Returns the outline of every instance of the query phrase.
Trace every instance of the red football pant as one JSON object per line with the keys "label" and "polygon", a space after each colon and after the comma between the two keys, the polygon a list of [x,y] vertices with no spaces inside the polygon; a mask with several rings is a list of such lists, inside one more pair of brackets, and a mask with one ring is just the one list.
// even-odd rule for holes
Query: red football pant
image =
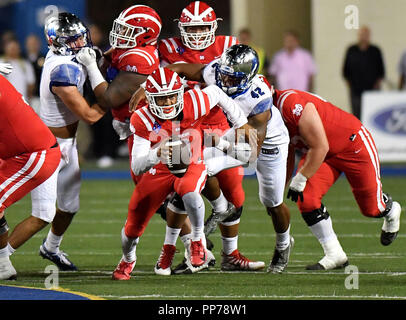
{"label": "red football pant", "polygon": [[166,169],[155,169],[155,167],[142,175],[132,195],[129,205],[128,215],[125,227],[125,232],[126,236],[131,238],[140,237],[143,233],[149,221],[159,207],[169,194],[174,191],[182,197],[189,192],[201,192],[205,184],[207,175],[206,168],[202,162],[197,164],[191,164],[183,177],[179,178],[173,175]]}
{"label": "red football pant", "polygon": [[0,159],[0,213],[8,207],[19,200],[32,190],[50,177],[58,167],[61,156],[60,147],[56,147],[31,153],[26,153],[7,159]]}
{"label": "red football pant", "polygon": [[[380,178],[380,165],[376,147],[370,133],[362,126],[355,139],[345,151],[325,160],[315,175],[308,179],[306,186],[303,193],[304,201],[298,201],[298,207],[301,212],[310,212],[321,207],[321,202],[323,197],[338,178],[342,172],[344,172],[351,186],[354,196],[363,215],[370,217],[377,217],[385,210],[386,206],[383,200],[382,193],[382,186]],[[298,170],[302,167],[305,159],[305,155],[299,163]]]}
{"label": "red football pant", "polygon": [[243,172],[244,172],[242,167],[235,167],[219,172],[216,176],[219,182],[220,187],[226,199],[230,202],[237,208],[241,207],[245,200],[245,194],[244,190],[242,186],[243,176],[244,178]]}

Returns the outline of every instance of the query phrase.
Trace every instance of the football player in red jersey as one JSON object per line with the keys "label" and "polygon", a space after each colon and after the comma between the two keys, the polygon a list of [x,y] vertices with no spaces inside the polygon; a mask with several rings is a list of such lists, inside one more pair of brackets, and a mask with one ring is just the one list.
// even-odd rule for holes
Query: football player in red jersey
{"label": "football player in red jersey", "polygon": [[[339,177],[341,173],[345,173],[362,214],[368,217],[380,218],[384,219],[381,236],[381,244],[390,245],[395,239],[399,230],[401,209],[400,204],[392,199],[388,194],[383,193],[380,176],[380,166],[377,149],[370,133],[356,117],[340,109],[322,98],[310,93],[295,90],[274,91],[274,100],[282,115],[289,132],[292,146],[305,152],[299,163],[297,171],[289,186],[288,197],[298,203],[298,207],[305,221],[322,246],[325,256],[316,264],[307,266],[307,270],[326,270],[342,267],[348,265],[348,259],[339,242],[332,226],[332,222],[326,208],[322,203],[322,198]],[[290,176],[293,170],[293,164],[290,160]],[[289,158],[293,160],[292,151]]]}
{"label": "football player in red jersey", "polygon": [[[8,236],[8,226],[4,215],[5,209],[20,199],[51,176],[57,168],[61,157],[60,149],[55,137],[18,92],[6,78],[0,75],[0,280],[15,279],[17,274],[9,258],[11,253],[48,224],[49,223],[31,215],[17,225],[10,236]],[[0,71],[7,74],[10,70],[8,65],[0,64]],[[13,240],[13,247],[10,253],[9,241]]]}
{"label": "football player in red jersey", "polygon": [[[162,66],[177,63],[188,63],[207,64],[220,57],[225,50],[238,42],[236,38],[232,36],[215,35],[218,20],[213,9],[204,2],[200,1],[194,1],[184,8],[179,19],[178,24],[180,31],[180,36],[161,40],[158,46]],[[243,174],[243,167],[237,167],[222,171],[215,176],[209,178],[203,193],[210,202],[213,208],[213,214],[225,216],[221,219],[225,220],[231,211],[228,202],[233,204],[239,215],[242,211],[242,207],[245,199],[245,194],[242,186]],[[224,253],[229,254],[238,249],[238,220],[220,224]],[[214,132],[226,132],[229,127],[226,117],[220,108],[215,107],[203,121],[201,128],[207,133]],[[181,233],[181,238],[186,247],[189,240],[190,227],[186,224]],[[185,268],[185,264],[181,264],[176,270],[180,272]],[[222,191],[217,191],[219,186]],[[236,264],[236,270],[240,269]]]}
{"label": "football player in red jersey", "polygon": [[[123,256],[113,274],[113,279],[120,280],[128,280],[136,262],[135,249],[140,237],[143,233],[148,222],[167,196],[172,192],[176,192],[182,199],[192,224],[192,232],[190,244],[190,259],[193,266],[198,267],[204,264],[207,258],[205,239],[203,231],[204,227],[204,203],[200,193],[205,184],[207,174],[205,165],[202,159],[202,138],[200,126],[204,118],[215,105],[220,104],[235,128],[247,128],[247,119],[235,103],[223,92],[217,86],[210,86],[202,90],[198,89],[189,90],[185,93],[181,79],[176,73],[166,68],[159,68],[148,77],[145,87],[145,92],[149,105],[136,110],[131,118],[131,128],[134,133],[132,160],[132,169],[135,175],[142,175],[132,196],[125,226],[122,231],[122,240]],[[191,144],[192,156],[192,161],[182,177],[175,176],[161,160],[171,157],[172,149],[167,145],[168,137],[175,137]],[[171,275],[171,265],[176,249],[175,244],[181,229],[172,228],[168,221],[165,240],[160,257],[155,267],[155,273],[162,275]]]}
{"label": "football player in red jersey", "polygon": [[[114,20],[109,39],[112,49],[105,53],[105,58],[110,61],[110,65],[107,71],[107,79],[110,83],[105,82],[103,77],[97,65],[95,52],[88,48],[81,51],[76,55],[77,60],[84,65],[87,69],[92,87],[99,105],[108,108],[112,108],[113,119],[113,126],[122,141],[128,139],[129,152],[131,157],[132,136],[129,128],[129,124],[131,115],[128,109],[128,101],[130,100],[132,93],[138,89],[140,84],[146,81],[147,76],[159,66],[158,52],[156,46],[162,25],[160,17],[154,9],[144,5],[134,5],[122,11],[118,17]],[[136,177],[132,176],[135,183]]]}

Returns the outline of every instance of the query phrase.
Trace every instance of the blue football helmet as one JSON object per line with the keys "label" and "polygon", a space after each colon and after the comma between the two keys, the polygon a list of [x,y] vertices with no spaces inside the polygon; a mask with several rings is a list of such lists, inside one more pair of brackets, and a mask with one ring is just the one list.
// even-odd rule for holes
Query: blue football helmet
{"label": "blue football helmet", "polygon": [[61,55],[72,55],[79,51],[82,47],[92,47],[92,44],[88,28],[87,28],[75,14],[64,12],[48,19],[45,24],[44,31],[48,46],[54,53]]}
{"label": "blue football helmet", "polygon": [[237,96],[247,91],[250,87],[253,79],[257,73],[259,68],[259,59],[256,51],[247,45],[238,44],[230,47],[224,52],[215,67],[215,73],[216,83],[228,96]]}

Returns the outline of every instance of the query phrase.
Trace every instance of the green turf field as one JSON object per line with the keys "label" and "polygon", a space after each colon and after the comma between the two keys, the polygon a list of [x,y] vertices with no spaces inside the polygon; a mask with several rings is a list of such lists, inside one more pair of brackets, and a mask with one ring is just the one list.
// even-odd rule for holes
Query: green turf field
{"label": "green turf field", "polygon": [[[74,273],[60,272],[59,287],[95,295],[107,299],[312,299],[375,299],[379,297],[386,299],[406,299],[406,219],[404,211],[400,234],[390,247],[383,247],[379,241],[382,220],[367,218],[361,215],[345,179],[340,179],[325,198],[324,202],[332,216],[335,230],[351,263],[359,268],[359,289],[347,290],[344,282],[348,275],[342,270],[323,272],[311,272],[303,270],[306,265],[317,262],[322,256],[322,249],[305,224],[295,206],[289,202],[292,220],[291,230],[295,240],[290,263],[284,274],[274,275],[264,271],[252,273],[243,272],[235,273],[219,271],[221,242],[218,230],[211,238],[215,244],[214,253],[217,259],[216,267],[198,274],[165,277],[154,274],[153,267],[159,255],[164,238],[165,224],[158,215],[153,217],[137,248],[137,263],[131,280],[125,282],[111,281],[111,274],[121,256],[120,232],[126,217],[126,210],[132,186],[131,181],[83,181],[81,197],[81,209],[65,236],[62,247],[81,271]],[[251,258],[265,261],[268,266],[273,251],[275,238],[271,222],[258,200],[256,179],[245,179],[246,201],[240,227],[239,247],[242,253]],[[43,272],[50,262],[38,256],[38,249],[47,232],[46,228],[18,250],[11,258],[18,273],[18,281],[2,283],[43,288],[45,278],[49,275]],[[389,193],[406,208],[406,179],[383,177],[384,190]],[[30,198],[26,197],[7,211],[7,219],[11,229],[30,212]],[[178,240],[179,253],[175,257],[174,265],[181,261],[184,251],[182,242]]]}

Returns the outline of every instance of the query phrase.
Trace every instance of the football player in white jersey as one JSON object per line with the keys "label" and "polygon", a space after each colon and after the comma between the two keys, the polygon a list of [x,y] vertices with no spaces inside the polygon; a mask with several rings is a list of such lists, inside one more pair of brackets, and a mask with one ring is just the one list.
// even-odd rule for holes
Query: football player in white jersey
{"label": "football player in white jersey", "polygon": [[92,46],[88,30],[78,17],[70,13],[59,13],[58,15],[47,20],[44,31],[49,47],[41,77],[40,90],[41,107],[39,112],[41,118],[55,136],[60,146],[62,157],[58,168],[48,180],[33,190],[31,194],[33,215],[52,224],[48,234],[40,248],[40,256],[51,261],[57,265],[60,270],[72,271],[77,270],[76,266],[68,259],[66,254],[59,249],[63,236],[79,208],[80,174],[76,141],[76,132],[80,119],[92,125],[104,115],[105,111],[96,104],[91,107],[83,97],[83,88],[87,75],[86,69],[75,60],[75,53],[82,48]]}

